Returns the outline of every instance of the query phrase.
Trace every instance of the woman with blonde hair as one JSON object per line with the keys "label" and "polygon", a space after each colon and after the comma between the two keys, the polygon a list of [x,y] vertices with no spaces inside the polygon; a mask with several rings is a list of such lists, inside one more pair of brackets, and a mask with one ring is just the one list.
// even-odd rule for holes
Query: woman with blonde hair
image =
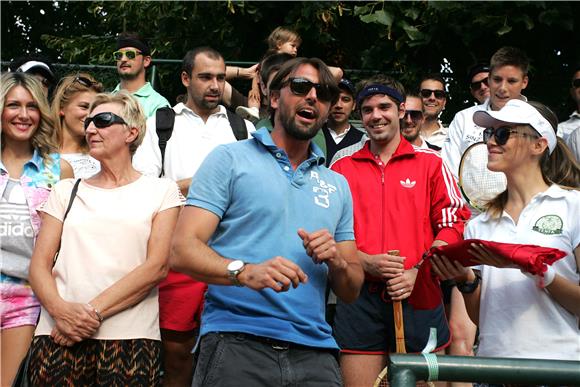
{"label": "woman with blonde hair", "polygon": [[557,118],[547,107],[538,103],[511,99],[500,111],[481,111],[474,113],[474,123],[485,128],[483,136],[489,152],[487,167],[491,170],[504,172],[507,179],[507,189],[488,204],[487,210],[468,223],[464,237],[504,243],[530,244],[561,249],[567,256],[555,262],[542,276],[533,276],[520,270],[504,257],[494,255],[481,245],[472,244],[472,253],[483,264],[479,267],[467,268],[442,256],[432,258],[434,272],[442,279],[455,279],[463,296],[469,316],[480,328],[477,356],[575,360],[580,360],[580,335],[578,328],[580,313],[580,194],[580,168],[556,133]]}
{"label": "woman with blonde hair", "polygon": [[90,74],[82,73],[69,75],[61,79],[53,96],[52,109],[55,119],[55,131],[56,141],[59,146],[61,157],[71,163],[76,178],[87,178],[98,172],[100,168],[99,162],[88,154],[88,145],[85,138],[84,123],[90,105],[96,94],[103,91],[102,84],[96,81]]}
{"label": "woman with blonde hair", "polygon": [[61,178],[72,177],[72,168],[58,156],[56,144],[52,140],[53,122],[49,107],[40,82],[32,76],[24,73],[3,73],[0,78],[0,105],[2,109],[0,133],[0,254],[2,258],[0,285],[2,300],[0,311],[1,328],[0,332],[1,352],[1,386],[10,385],[29,346],[39,314],[40,306],[28,282],[28,270],[33,248],[40,226],[41,220],[37,212],[38,207],[47,197],[52,188]]}
{"label": "woman with blonde hair", "polygon": [[[183,200],[176,183],[168,179],[143,176],[132,167],[131,158],[145,135],[145,116],[137,100],[125,91],[114,94],[98,94],[93,101],[84,125],[90,155],[100,162],[101,168],[97,174],[87,179],[78,180],[68,179],[57,184],[42,208],[43,224],[31,262],[30,281],[42,305],[41,316],[30,351],[30,380],[33,385],[158,385],[160,380],[160,351],[159,310],[157,285],[167,274],[170,241]],[[58,258],[53,267],[53,258],[58,250]]]}

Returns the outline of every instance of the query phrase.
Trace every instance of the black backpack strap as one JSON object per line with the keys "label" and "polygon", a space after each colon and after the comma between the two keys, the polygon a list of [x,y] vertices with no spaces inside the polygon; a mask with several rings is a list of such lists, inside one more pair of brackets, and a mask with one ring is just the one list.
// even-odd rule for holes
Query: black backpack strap
{"label": "black backpack strap", "polygon": [[160,176],[164,175],[164,162],[165,152],[166,146],[168,141],[171,137],[175,121],[175,111],[170,107],[163,107],[156,110],[156,131],[158,138],[158,143],[161,153],[161,172]]}
{"label": "black backpack strap", "polygon": [[228,120],[232,129],[233,133],[235,137],[238,141],[248,139],[248,132],[246,124],[243,118],[234,113],[227,109],[226,109]]}
{"label": "black backpack strap", "polygon": [[[69,202],[62,221],[63,225],[70,211],[78,190],[78,187],[81,181],[81,179],[77,179],[71,191],[70,197],[69,198]],[[59,241],[59,246],[56,253],[54,258],[53,259],[53,268],[56,263],[60,250],[61,245],[61,241]]]}

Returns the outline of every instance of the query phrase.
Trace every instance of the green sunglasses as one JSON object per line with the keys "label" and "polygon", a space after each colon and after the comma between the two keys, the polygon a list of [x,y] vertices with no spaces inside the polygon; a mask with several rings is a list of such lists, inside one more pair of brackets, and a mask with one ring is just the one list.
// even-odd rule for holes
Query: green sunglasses
{"label": "green sunglasses", "polygon": [[142,52],[141,52],[137,50],[120,50],[113,52],[113,56],[116,61],[122,60],[123,56],[123,55],[127,57],[127,59],[131,60],[135,59],[137,55],[142,55]]}

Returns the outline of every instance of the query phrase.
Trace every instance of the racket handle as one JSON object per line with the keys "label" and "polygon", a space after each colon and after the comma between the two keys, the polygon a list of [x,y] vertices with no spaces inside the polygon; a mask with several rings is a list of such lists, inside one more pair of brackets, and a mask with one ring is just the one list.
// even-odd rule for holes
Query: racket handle
{"label": "racket handle", "polygon": [[[393,301],[394,323],[395,327],[396,349],[396,353],[406,353],[406,349],[404,331],[404,326],[402,305],[401,301]],[[392,255],[399,256],[400,252],[399,250],[389,250],[388,254]]]}

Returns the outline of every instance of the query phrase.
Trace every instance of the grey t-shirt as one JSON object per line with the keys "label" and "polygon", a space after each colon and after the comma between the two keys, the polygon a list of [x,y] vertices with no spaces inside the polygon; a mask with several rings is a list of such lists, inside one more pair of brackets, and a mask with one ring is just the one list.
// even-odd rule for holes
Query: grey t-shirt
{"label": "grey t-shirt", "polygon": [[34,231],[31,223],[29,210],[23,190],[18,180],[9,179],[0,201],[0,265],[2,274],[24,279],[28,279],[28,271],[31,257],[34,245]]}

